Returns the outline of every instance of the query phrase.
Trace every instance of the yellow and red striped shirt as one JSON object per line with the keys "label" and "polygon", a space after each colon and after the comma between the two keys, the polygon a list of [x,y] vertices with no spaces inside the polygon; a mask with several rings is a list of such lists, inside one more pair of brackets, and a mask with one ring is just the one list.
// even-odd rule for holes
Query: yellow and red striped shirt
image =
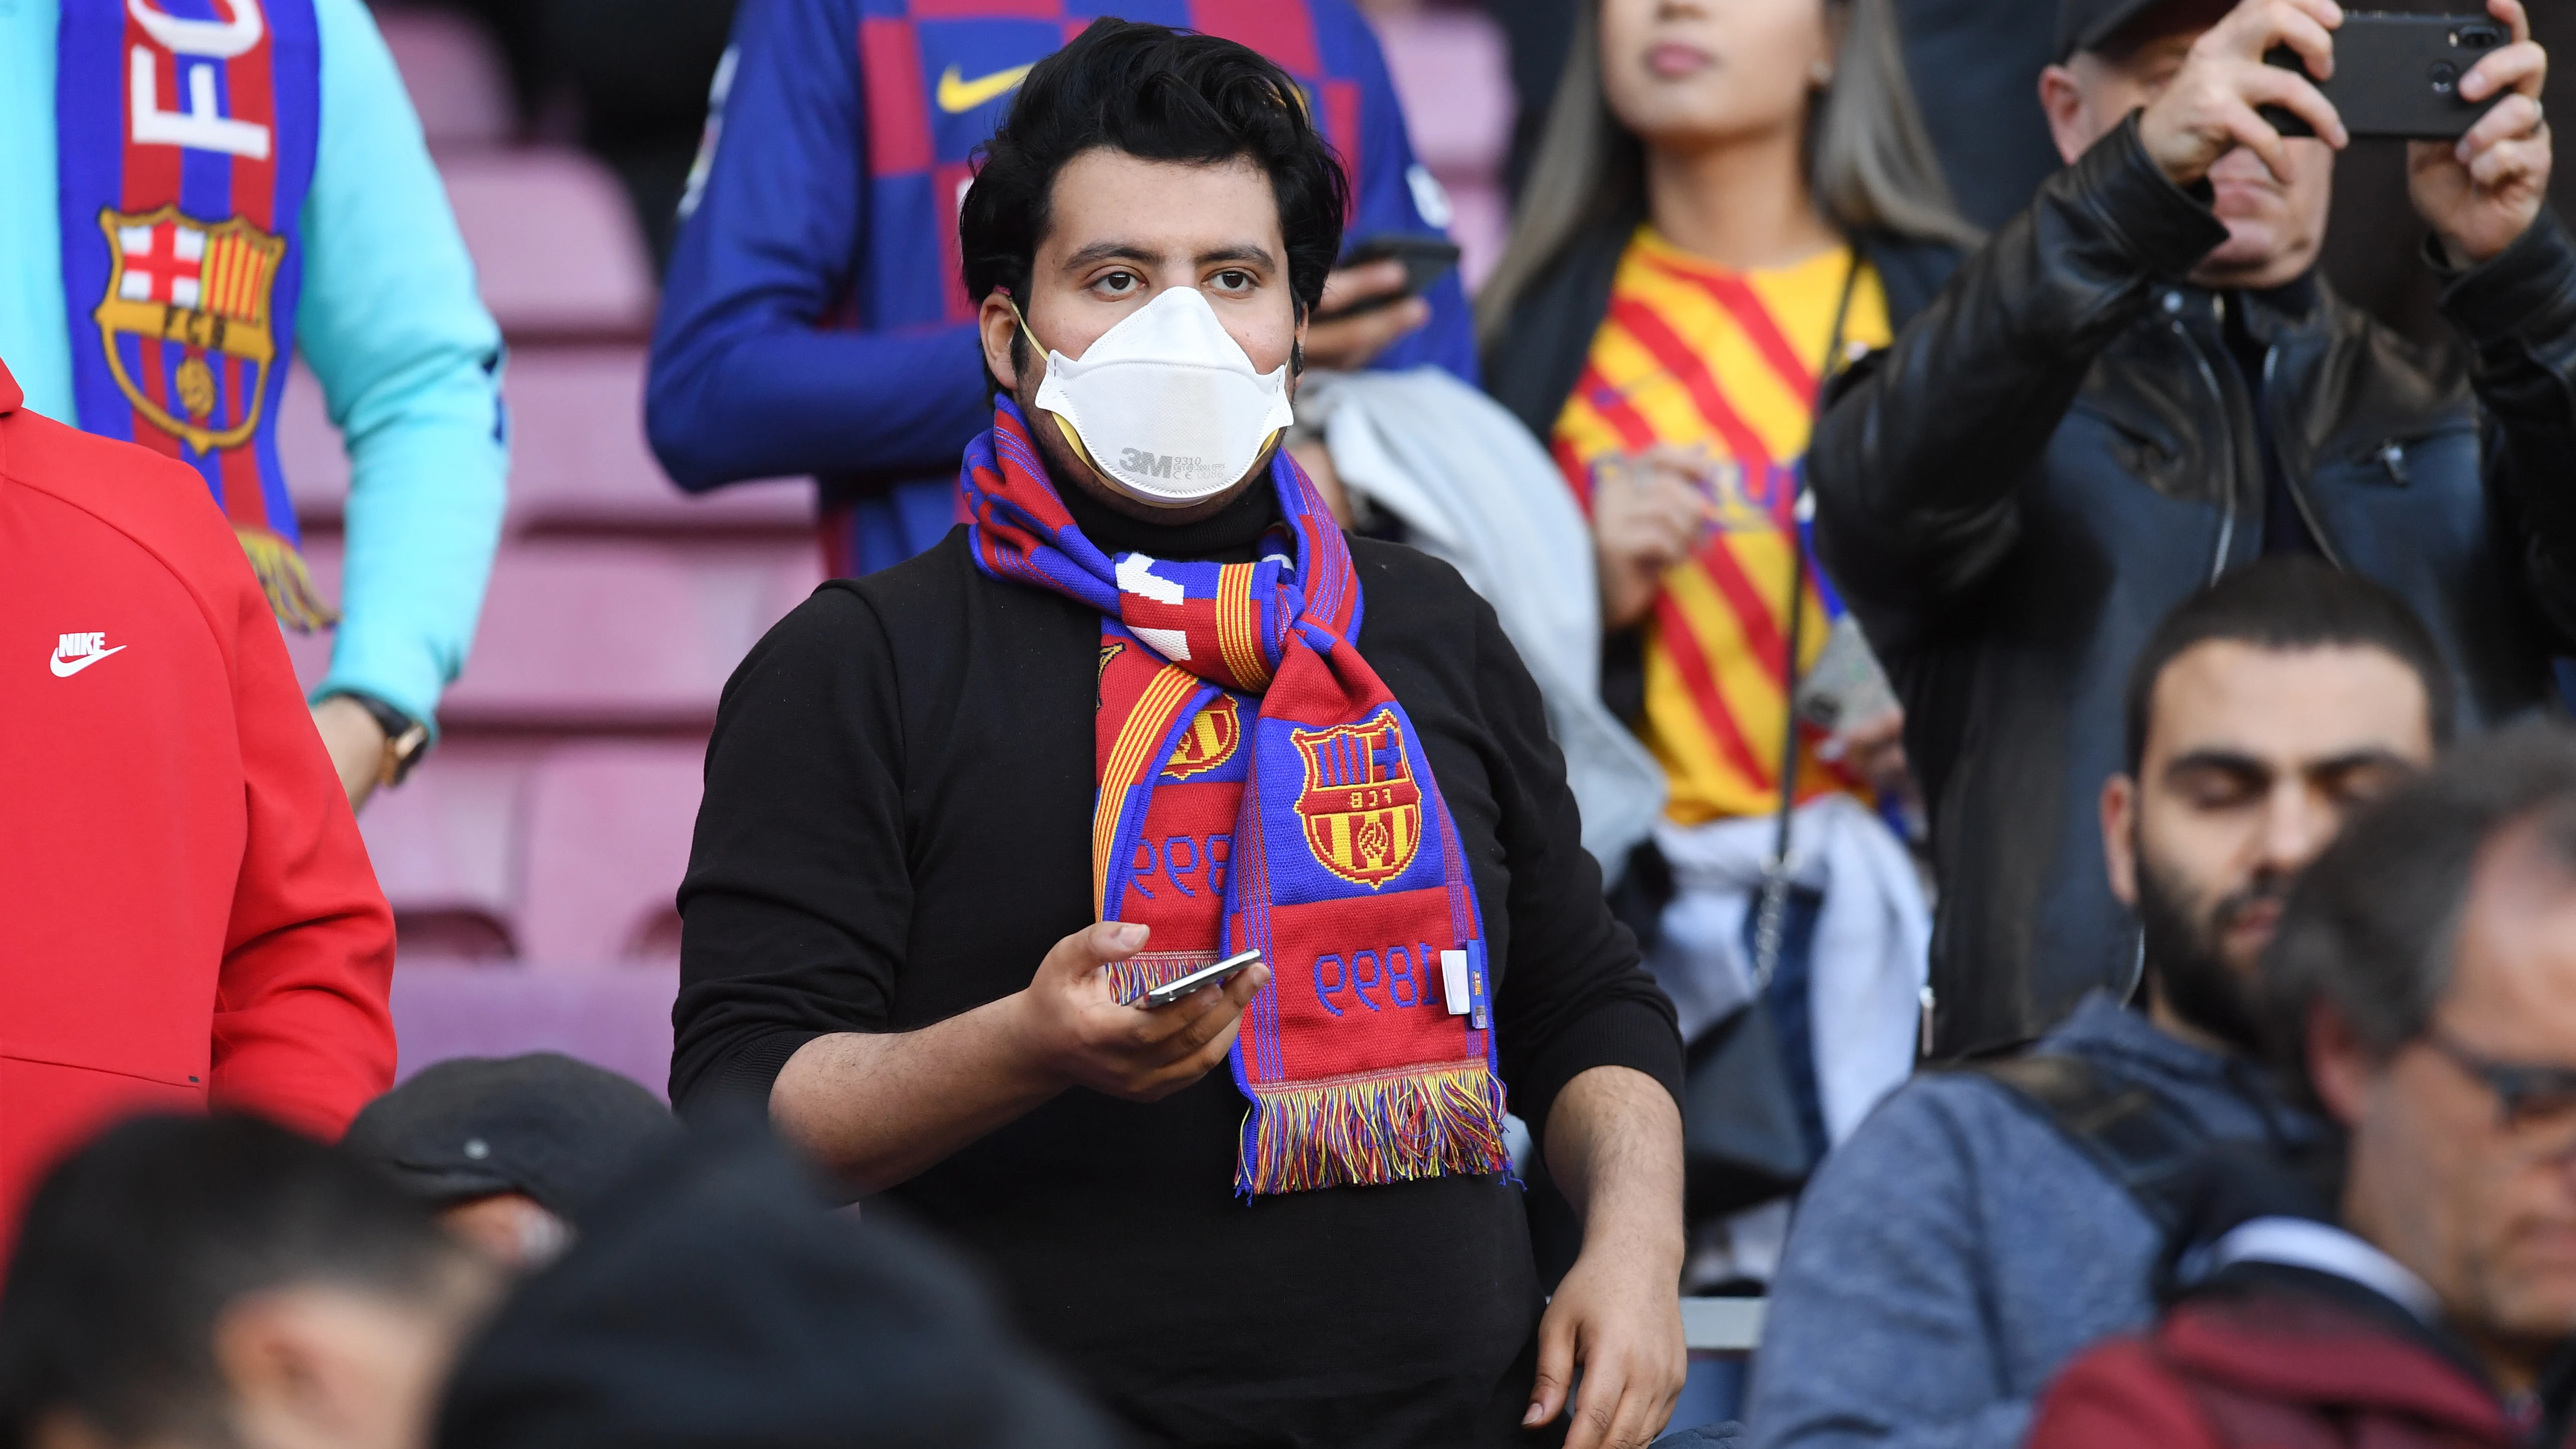
{"label": "yellow and red striped shirt", "polygon": [[[1884,346],[1891,336],[1884,294],[1876,274],[1842,247],[1789,267],[1738,273],[1681,252],[1648,226],[1641,227],[1621,260],[1607,314],[1593,339],[1585,368],[1554,429],[1553,452],[1588,512],[1595,466],[1605,458],[1663,444],[1705,448],[1717,461],[1711,486],[1718,519],[1690,559],[1669,571],[1645,628],[1645,741],[1667,771],[1670,818],[1685,825],[1773,810],[1788,706],[1783,673],[1792,533],[1788,526],[1789,473],[1808,446],[1820,373],[1851,267],[1861,265],[1842,330],[1846,348]],[[1813,578],[1803,598],[1800,667],[1812,664],[1829,628]],[[1852,787],[1812,759],[1812,740],[1801,743],[1800,795]]]}

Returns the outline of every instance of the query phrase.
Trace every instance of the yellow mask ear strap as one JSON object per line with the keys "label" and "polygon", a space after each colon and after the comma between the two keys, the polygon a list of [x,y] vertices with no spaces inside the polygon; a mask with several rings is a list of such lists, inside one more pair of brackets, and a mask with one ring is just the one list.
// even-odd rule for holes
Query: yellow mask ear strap
{"label": "yellow mask ear strap", "polygon": [[1048,351],[1035,336],[1013,298],[1004,292],[1005,303],[1010,309],[1022,335],[1043,355]]}
{"label": "yellow mask ear strap", "polygon": [[[1078,434],[1066,419],[1049,411],[1046,415],[1055,423],[1059,431],[1080,458],[1097,469],[1098,465],[1091,457]],[[1010,308],[1023,336],[1043,354],[1048,351],[1035,336],[1013,299],[1005,292],[1004,301]]]}

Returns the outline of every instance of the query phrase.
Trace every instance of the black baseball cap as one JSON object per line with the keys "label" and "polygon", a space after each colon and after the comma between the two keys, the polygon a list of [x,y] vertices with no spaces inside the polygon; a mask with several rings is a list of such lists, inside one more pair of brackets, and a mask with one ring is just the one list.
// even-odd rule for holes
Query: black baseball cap
{"label": "black baseball cap", "polygon": [[499,1193],[521,1193],[577,1226],[586,1209],[644,1158],[683,1135],[664,1103],[629,1078],[558,1053],[542,1052],[507,1058],[461,1058],[433,1064],[367,1105],[344,1136],[343,1148],[379,1169],[410,1195],[440,1208]]}
{"label": "black baseball cap", "polygon": [[688,1142],[652,1156],[597,1209],[566,1256],[519,1287],[462,1356],[446,1387],[434,1442],[441,1449],[911,1449],[928,1444],[986,1449],[1107,1449],[1130,1442],[1077,1388],[1010,1329],[989,1288],[948,1248],[877,1201],[856,1218],[826,1211],[807,1175],[752,1114],[732,1113],[698,1125]]}
{"label": "black baseball cap", "polygon": [[2061,64],[2079,52],[2096,49],[2127,25],[2166,0],[2060,0],[2055,53],[2056,61]]}

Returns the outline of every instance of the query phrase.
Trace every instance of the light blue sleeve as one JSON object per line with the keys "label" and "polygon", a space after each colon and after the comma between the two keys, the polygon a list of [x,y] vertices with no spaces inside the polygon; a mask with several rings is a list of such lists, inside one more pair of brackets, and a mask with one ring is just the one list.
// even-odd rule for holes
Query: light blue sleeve
{"label": "light blue sleeve", "polygon": [[360,690],[425,721],[463,665],[477,621],[504,514],[507,467],[499,330],[479,299],[473,267],[392,57],[360,0],[315,0],[322,57],[321,134],[313,184],[302,217],[307,269],[296,325],[300,350],[322,385],[329,416],[341,430],[352,464],[339,628],[330,670],[315,694]]}

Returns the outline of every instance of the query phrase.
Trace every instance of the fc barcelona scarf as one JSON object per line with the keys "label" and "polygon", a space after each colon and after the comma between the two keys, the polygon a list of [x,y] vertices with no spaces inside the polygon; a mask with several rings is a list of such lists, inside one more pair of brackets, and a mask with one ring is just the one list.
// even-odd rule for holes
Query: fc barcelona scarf
{"label": "fc barcelona scarf", "polygon": [[992,430],[968,445],[962,476],[975,561],[988,576],[1060,592],[1101,612],[1092,873],[1099,918],[1149,924],[1148,951],[1110,968],[1114,993],[1125,1002],[1229,954],[1259,948],[1274,977],[1248,1005],[1231,1055],[1234,1080],[1248,1101],[1234,1186],[1248,1195],[1508,1170],[1481,917],[1458,835],[1411,721],[1354,646],[1364,604],[1345,540],[1309,481],[1283,450],[1269,469],[1285,522],[1262,540],[1258,562],[1226,565],[1104,554],[1085,538],[1050,484],[1015,405],[1003,397]]}
{"label": "fc barcelona scarf", "polygon": [[320,54],[312,0],[61,0],[57,116],[60,228],[77,412],[84,430],[150,447],[197,469],[234,526],[280,620],[305,631],[334,621],[296,554],[297,527],[279,461],[275,424],[288,369],[304,257],[298,223],[313,172],[319,124]]}

